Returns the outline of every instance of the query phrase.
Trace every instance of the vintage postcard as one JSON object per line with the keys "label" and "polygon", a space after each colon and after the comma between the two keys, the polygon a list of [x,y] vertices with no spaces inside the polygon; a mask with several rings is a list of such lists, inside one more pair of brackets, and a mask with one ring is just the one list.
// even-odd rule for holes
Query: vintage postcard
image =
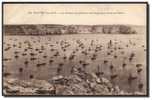
{"label": "vintage postcard", "polygon": [[148,66],[148,31],[148,4],[145,2],[137,2],[131,3],[127,2],[123,3],[117,2],[112,3],[112,2],[107,3],[101,2],[84,3],[78,2],[73,3],[59,2],[54,3],[48,2],[31,3],[29,2],[19,3],[3,2],[3,60],[3,76],[3,95],[6,96],[148,96]]}

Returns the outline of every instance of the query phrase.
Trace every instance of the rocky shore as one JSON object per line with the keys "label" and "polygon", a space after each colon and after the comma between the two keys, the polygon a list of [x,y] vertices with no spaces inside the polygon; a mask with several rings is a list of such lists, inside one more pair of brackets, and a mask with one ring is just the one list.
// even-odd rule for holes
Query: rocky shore
{"label": "rocky shore", "polygon": [[114,86],[110,81],[103,77],[99,77],[94,73],[90,74],[84,73],[75,73],[75,74],[68,76],[56,75],[58,76],[53,77],[49,80],[39,80],[35,79],[27,80],[21,80],[13,78],[4,78],[3,83],[4,81],[4,85],[3,90],[4,95],[14,95],[12,96],[19,95],[102,95],[100,96],[105,95],[145,95],[145,94],[140,92],[128,93],[122,90],[120,90],[118,86]]}

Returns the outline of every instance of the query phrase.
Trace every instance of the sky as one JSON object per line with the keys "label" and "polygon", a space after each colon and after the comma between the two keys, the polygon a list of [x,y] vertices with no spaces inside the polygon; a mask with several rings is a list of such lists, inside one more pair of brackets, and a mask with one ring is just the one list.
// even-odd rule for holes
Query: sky
{"label": "sky", "polygon": [[4,24],[71,24],[79,24],[86,25],[113,24],[122,24],[141,25],[146,25],[146,4],[4,4],[3,19]]}

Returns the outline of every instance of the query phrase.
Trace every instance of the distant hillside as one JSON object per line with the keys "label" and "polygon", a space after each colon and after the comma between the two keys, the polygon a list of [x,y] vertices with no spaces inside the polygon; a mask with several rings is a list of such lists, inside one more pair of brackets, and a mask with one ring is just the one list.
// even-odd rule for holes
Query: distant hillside
{"label": "distant hillside", "polygon": [[7,35],[53,35],[70,34],[85,34],[89,33],[96,34],[141,34],[145,33],[145,29],[147,29],[143,26],[139,26],[123,25],[66,25],[50,24],[38,24],[34,25],[30,24],[32,25],[5,25],[3,26],[4,34]]}

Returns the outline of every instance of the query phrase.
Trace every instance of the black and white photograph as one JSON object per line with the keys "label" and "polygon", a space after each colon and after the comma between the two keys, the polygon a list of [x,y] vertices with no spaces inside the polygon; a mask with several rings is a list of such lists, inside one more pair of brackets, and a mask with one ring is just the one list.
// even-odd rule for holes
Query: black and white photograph
{"label": "black and white photograph", "polygon": [[3,31],[2,52],[2,78],[3,82],[2,87],[3,96],[78,96],[147,96],[149,88],[148,79],[148,71],[149,67],[148,62],[148,22],[148,5],[146,2],[126,3],[85,3],[65,3],[61,2],[55,3],[11,3],[3,2],[3,23],[2,27]]}

